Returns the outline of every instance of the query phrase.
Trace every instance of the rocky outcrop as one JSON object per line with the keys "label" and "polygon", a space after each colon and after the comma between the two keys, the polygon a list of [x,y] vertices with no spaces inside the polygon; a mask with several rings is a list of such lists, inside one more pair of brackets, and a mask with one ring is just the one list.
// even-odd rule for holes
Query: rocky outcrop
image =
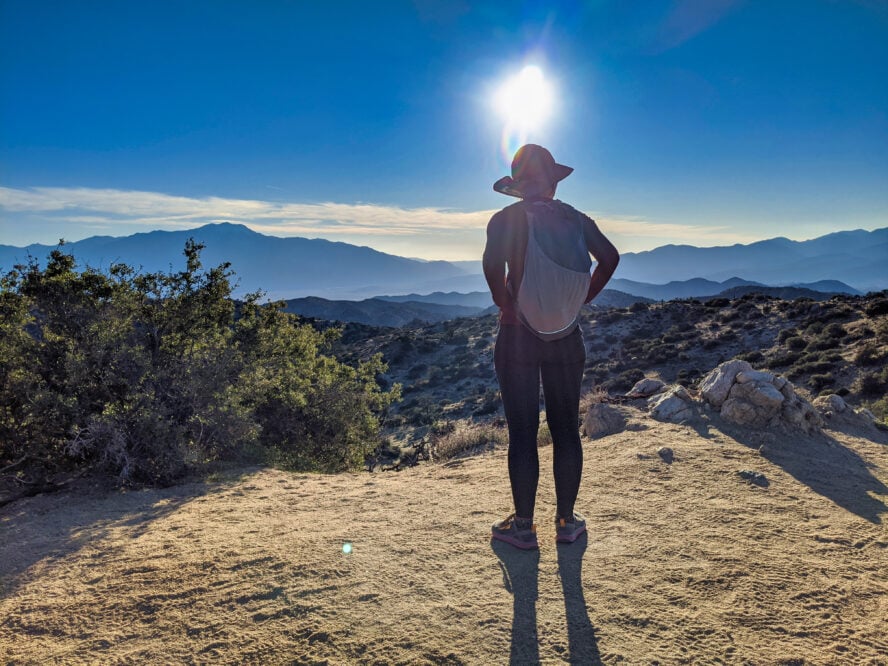
{"label": "rocky outcrop", "polygon": [[746,361],[732,360],[719,365],[706,376],[701,383],[701,393],[706,403],[718,410],[722,418],[735,424],[751,428],[784,427],[810,432],[818,431],[822,424],[822,419],[812,404],[797,394],[791,382],[772,373],[754,370]]}

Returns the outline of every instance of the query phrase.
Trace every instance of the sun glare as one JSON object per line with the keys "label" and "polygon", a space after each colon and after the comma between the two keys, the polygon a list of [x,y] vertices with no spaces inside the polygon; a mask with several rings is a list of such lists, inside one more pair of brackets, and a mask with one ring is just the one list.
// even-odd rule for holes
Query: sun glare
{"label": "sun glare", "polygon": [[497,91],[494,100],[495,108],[502,116],[508,125],[516,129],[525,131],[537,128],[545,121],[551,112],[553,104],[553,93],[550,85],[545,79],[542,71],[538,66],[528,65],[515,75],[503,83]]}

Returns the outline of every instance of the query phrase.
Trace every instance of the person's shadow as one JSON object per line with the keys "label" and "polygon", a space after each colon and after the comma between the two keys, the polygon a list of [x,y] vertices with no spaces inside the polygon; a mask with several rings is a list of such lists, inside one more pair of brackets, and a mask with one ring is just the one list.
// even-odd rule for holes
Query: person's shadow
{"label": "person's shadow", "polygon": [[573,544],[557,544],[559,575],[564,596],[567,623],[569,655],[570,663],[590,665],[594,666],[602,663],[594,628],[589,617],[584,596],[581,572],[582,561],[588,542],[587,534],[583,533]]}
{"label": "person's shadow", "polygon": [[540,555],[538,550],[522,551],[501,541],[491,539],[491,546],[500,561],[504,587],[513,595],[513,617],[511,637],[510,664],[540,664],[537,628],[536,602],[538,597],[538,576]]}

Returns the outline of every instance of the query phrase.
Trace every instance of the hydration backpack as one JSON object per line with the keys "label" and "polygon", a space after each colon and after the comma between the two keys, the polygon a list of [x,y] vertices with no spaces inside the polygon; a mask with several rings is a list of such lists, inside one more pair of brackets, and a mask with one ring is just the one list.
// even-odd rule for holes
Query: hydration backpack
{"label": "hydration backpack", "polygon": [[585,301],[591,279],[590,270],[592,263],[583,232],[583,218],[573,208],[556,200],[529,202],[525,207],[528,231],[523,276],[516,299],[519,317],[528,328],[543,340],[553,340],[565,337],[576,328],[581,308]]}

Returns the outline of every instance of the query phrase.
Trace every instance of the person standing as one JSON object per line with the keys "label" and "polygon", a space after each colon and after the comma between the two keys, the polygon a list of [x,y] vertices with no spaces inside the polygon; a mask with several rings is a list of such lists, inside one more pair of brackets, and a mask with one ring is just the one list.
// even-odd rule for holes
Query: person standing
{"label": "person standing", "polygon": [[[579,399],[585,360],[585,347],[579,327],[579,308],[599,294],[615,271],[620,254],[587,215],[554,198],[558,183],[574,170],[556,162],[547,148],[529,143],[515,152],[510,174],[494,183],[494,191],[521,199],[493,215],[487,227],[487,239],[483,257],[484,275],[500,315],[494,358],[509,434],[508,468],[515,513],[492,525],[492,538],[522,549],[538,548],[534,512],[539,473],[537,438],[539,426],[539,392],[541,379],[547,418],[553,441],[553,464],[557,509],[555,524],[557,542],[572,543],[587,529],[584,518],[574,509],[582,473],[583,454],[579,433]],[[598,262],[592,275],[589,254]]]}

